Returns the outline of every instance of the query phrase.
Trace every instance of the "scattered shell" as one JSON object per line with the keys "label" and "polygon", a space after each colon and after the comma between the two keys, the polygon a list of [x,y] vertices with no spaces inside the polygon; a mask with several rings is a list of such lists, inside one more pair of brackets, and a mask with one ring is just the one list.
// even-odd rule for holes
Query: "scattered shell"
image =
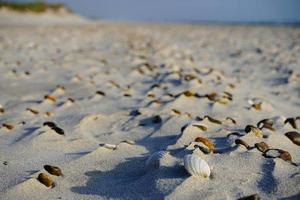
{"label": "scattered shell", "polygon": [[261,102],[259,103],[255,103],[251,106],[257,110],[261,110],[262,108],[262,103]]}
{"label": "scattered shell", "polygon": [[15,127],[13,125],[6,123],[4,123],[1,125],[9,130],[11,130]]}
{"label": "scattered shell", "polygon": [[283,151],[280,155],[279,158],[283,159],[284,161],[288,161],[292,162],[292,158],[291,154],[287,151]]}
{"label": "scattered shell", "polygon": [[287,151],[279,149],[268,149],[263,155],[268,158],[280,158],[284,160],[285,161],[292,162],[292,158],[291,154]]}
{"label": "scattered shell", "polygon": [[284,122],[284,124],[289,123],[294,129],[298,129],[297,128],[296,120],[293,118],[287,118]]}
{"label": "scattered shell", "polygon": [[44,164],[44,169],[49,173],[56,176],[63,176],[62,170],[58,167],[57,166],[45,165]]}
{"label": "scattered shell", "polygon": [[299,146],[300,146],[300,133],[293,131],[285,133],[285,137],[286,136],[295,144]]}
{"label": "scattered shell", "polygon": [[32,113],[36,115],[39,114],[39,111],[35,109],[29,108],[26,109],[26,110],[31,112]]}
{"label": "scattered shell", "polygon": [[0,105],[0,113],[4,113],[5,112],[4,108]]}
{"label": "scattered shell", "polygon": [[215,149],[215,145],[207,138],[201,137],[197,137],[195,140],[195,142],[199,142],[204,144],[205,145],[211,150],[213,151]]}
{"label": "scattered shell", "polygon": [[211,172],[210,169],[210,168],[206,161],[199,156],[197,155],[191,154],[184,156],[184,166],[187,171],[193,176],[198,177],[202,177],[207,178],[209,177]]}
{"label": "scattered shell", "polygon": [[130,140],[123,140],[125,141],[121,141],[121,143],[126,143],[132,145],[136,144],[135,143],[134,141]]}
{"label": "scattered shell", "polygon": [[56,97],[49,95],[45,95],[44,98],[46,100],[53,101],[51,102],[56,102]]}
{"label": "scattered shell", "polygon": [[55,127],[51,127],[52,129],[53,130],[57,133],[61,135],[64,135],[64,130],[56,126]]}
{"label": "scattered shell", "polygon": [[154,169],[158,169],[161,165],[161,161],[164,157],[168,155],[170,153],[167,151],[160,151],[156,152],[151,155],[150,156],[146,161],[145,164],[145,170],[148,171]]}
{"label": "scattered shell", "polygon": [[45,173],[40,173],[37,179],[39,179],[37,180],[46,186],[47,187],[51,187],[52,189],[55,185],[55,184],[49,176]]}
{"label": "scattered shell", "polygon": [[192,126],[196,127],[203,131],[207,131],[207,127],[203,126],[205,125],[193,124]]}
{"label": "scattered shell", "polygon": [[263,153],[267,151],[269,148],[269,147],[265,142],[261,142],[259,143],[255,143],[255,147],[260,151]]}
{"label": "scattered shell", "polygon": [[211,122],[216,124],[220,124],[221,126],[222,122],[219,120],[218,120],[206,115],[205,117],[204,115],[204,120],[206,118]]}
{"label": "scattered shell", "polygon": [[273,124],[274,124],[273,120],[269,119],[264,119],[262,120],[257,123],[257,127],[260,129],[261,129],[265,128],[270,130],[275,131],[274,127],[273,129]]}
{"label": "scattered shell", "polygon": [[108,149],[115,150],[117,149],[117,145],[113,144],[101,143],[103,144],[99,144],[100,146]]}
{"label": "scattered shell", "polygon": [[246,142],[241,139],[236,139],[235,142],[235,144],[240,145],[241,145],[245,146],[248,150],[252,148],[246,143]]}
{"label": "scattered shell", "polygon": [[56,127],[56,124],[53,122],[47,121],[43,123],[43,126],[47,126],[51,128]]}
{"label": "scattered shell", "polygon": [[105,96],[106,95],[105,92],[99,90],[95,93],[98,95]]}
{"label": "scattered shell", "polygon": [[181,112],[180,111],[176,109],[172,109],[172,111],[176,114],[181,115]]}
{"label": "scattered shell", "polygon": [[202,143],[194,145],[195,150],[197,148],[203,152],[204,154],[208,154],[212,152],[207,146]]}
{"label": "scattered shell", "polygon": [[207,98],[211,101],[216,101],[216,100],[218,96],[218,94],[214,92],[213,93],[207,94],[204,96]]}
{"label": "scattered shell", "polygon": [[252,195],[247,196],[237,199],[240,200],[261,200],[260,196],[258,194],[254,194]]}
{"label": "scattered shell", "polygon": [[193,92],[189,91],[183,91],[185,92],[181,93],[187,97],[193,97],[197,95]]}
{"label": "scattered shell", "polygon": [[245,132],[247,133],[252,132],[258,137],[262,138],[264,136],[262,131],[259,129],[251,125],[247,125],[245,128]]}
{"label": "scattered shell", "polygon": [[234,119],[230,117],[226,117],[226,120],[228,120],[232,122],[234,124],[236,124],[236,120],[234,120]]}

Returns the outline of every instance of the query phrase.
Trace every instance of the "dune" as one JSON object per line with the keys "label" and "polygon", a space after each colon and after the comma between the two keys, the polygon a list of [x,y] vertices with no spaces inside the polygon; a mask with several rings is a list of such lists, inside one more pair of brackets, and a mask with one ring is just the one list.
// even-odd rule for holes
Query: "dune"
{"label": "dune", "polygon": [[[18,15],[2,9],[0,13],[0,149],[0,173],[1,177],[0,192],[1,199],[175,199],[237,199],[256,194],[262,199],[300,199],[300,154],[299,150],[300,114],[300,29],[291,27],[158,25],[124,24],[105,22],[87,22],[75,15],[62,18],[47,12],[38,17],[34,14]],[[206,161],[210,169],[209,177],[193,176],[186,171],[183,160],[190,153]],[[46,187],[37,179],[40,173],[46,173],[55,184],[54,188]],[[44,165],[58,166],[65,176],[54,176],[45,171]]]}

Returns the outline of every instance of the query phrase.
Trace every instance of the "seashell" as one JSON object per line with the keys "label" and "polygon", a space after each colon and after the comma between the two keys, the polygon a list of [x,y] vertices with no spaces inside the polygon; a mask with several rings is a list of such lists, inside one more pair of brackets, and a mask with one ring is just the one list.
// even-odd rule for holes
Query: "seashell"
{"label": "seashell", "polygon": [[247,125],[245,128],[245,132],[247,133],[252,132],[258,137],[262,138],[264,136],[262,131],[259,129],[251,125]]}
{"label": "seashell", "polygon": [[241,145],[245,146],[248,150],[252,148],[246,143],[246,142],[241,139],[236,139],[235,142],[235,144],[240,145]]}
{"label": "seashell", "polygon": [[204,115],[204,120],[206,118],[211,122],[216,124],[220,124],[221,126],[222,122],[218,120],[206,115],[205,117]]}
{"label": "seashell", "polygon": [[50,128],[53,130],[57,133],[61,135],[64,135],[64,130],[56,126]]}
{"label": "seashell", "polygon": [[199,156],[194,154],[189,154],[184,157],[184,166],[187,171],[193,176],[198,177],[202,177],[207,178],[209,177],[211,172],[210,169],[210,168],[206,161]]}
{"label": "seashell", "polygon": [[264,119],[262,120],[257,123],[257,127],[260,129],[266,128],[270,130],[275,131],[274,127],[273,129],[273,124],[274,124],[273,120],[269,119]]}
{"label": "seashell", "polygon": [[113,144],[101,143],[103,144],[99,144],[100,146],[108,149],[115,150],[117,149],[117,145]]}
{"label": "seashell", "polygon": [[252,104],[252,107],[257,110],[261,110],[262,108],[262,103],[260,102],[261,103],[256,103]]}
{"label": "seashell", "polygon": [[291,132],[289,132],[285,133],[285,137],[286,136],[295,144],[299,146],[300,146],[300,133],[293,131]]}
{"label": "seashell", "polygon": [[261,200],[260,196],[258,194],[254,194],[252,195],[247,196],[237,199],[240,200]]}
{"label": "seashell", "polygon": [[195,142],[199,142],[202,143],[208,147],[209,149],[213,151],[215,148],[214,144],[207,138],[201,137],[197,137],[195,140]]}
{"label": "seashell", "polygon": [[95,93],[98,95],[105,96],[106,95],[105,92],[99,90]]}
{"label": "seashell", "polygon": [[282,151],[279,157],[280,158],[284,160],[284,161],[288,161],[292,162],[292,158],[291,154],[287,151],[283,151],[283,153]]}
{"label": "seashell", "polygon": [[196,127],[203,131],[207,131],[207,127],[203,126],[205,125],[193,124],[192,126]]}
{"label": "seashell", "polygon": [[4,108],[0,105],[0,113],[4,114],[3,113],[5,112]]}
{"label": "seashell", "polygon": [[57,166],[45,165],[44,164],[44,169],[50,174],[57,176],[63,176],[62,170],[58,167]]}
{"label": "seashell", "polygon": [[213,93],[207,94],[204,96],[207,98],[211,101],[216,101],[218,96],[218,94],[214,92]]}
{"label": "seashell", "polygon": [[228,120],[232,122],[234,124],[236,124],[236,120],[234,120],[234,119],[230,117],[226,117],[226,120]]}
{"label": "seashell", "polygon": [[46,100],[53,101],[51,102],[56,102],[56,97],[49,95],[45,95],[44,98]]}
{"label": "seashell", "polygon": [[257,149],[263,153],[267,151],[269,148],[269,147],[265,142],[261,142],[259,143],[255,143],[255,145],[254,145]]}
{"label": "seashell", "polygon": [[7,123],[3,123],[2,126],[9,130],[11,130],[15,127],[12,125]]}
{"label": "seashell", "polygon": [[161,165],[161,161],[165,156],[169,155],[169,152],[167,151],[160,151],[156,152],[151,155],[150,156],[146,161],[145,164],[145,170],[148,171],[155,169],[158,169]]}
{"label": "seashell", "polygon": [[181,112],[180,111],[176,109],[172,109],[172,111],[176,114],[181,115]]}
{"label": "seashell", "polygon": [[296,164],[292,162],[292,158],[291,154],[287,151],[279,149],[269,149],[265,152],[264,152],[263,156],[267,158],[280,158],[285,161],[289,162],[294,165]]}
{"label": "seashell", "polygon": [[56,124],[53,122],[47,121],[43,123],[43,126],[47,126],[51,128],[56,127]]}
{"label": "seashell", "polygon": [[38,176],[37,180],[46,186],[47,187],[51,187],[52,189],[55,185],[55,184],[49,176],[45,173],[40,173]]}
{"label": "seashell", "polygon": [[39,111],[35,109],[29,108],[26,109],[26,110],[31,112],[32,113],[36,115],[39,114]]}
{"label": "seashell", "polygon": [[229,103],[231,101],[227,98],[223,97],[219,98],[215,101],[218,103],[225,105]]}
{"label": "seashell", "polygon": [[297,128],[296,120],[293,118],[287,118],[284,122],[284,124],[289,123],[294,129],[298,129]]}
{"label": "seashell", "polygon": [[53,112],[49,112],[49,111],[45,113],[46,118],[47,117],[50,117],[54,115],[54,113]]}
{"label": "seashell", "polygon": [[207,147],[207,146],[202,143],[194,145],[195,150],[197,148],[205,154],[208,154],[212,152],[212,150]]}
{"label": "seashell", "polygon": [[123,140],[125,141],[121,141],[121,143],[126,143],[132,145],[136,144],[135,143],[134,141],[130,140]]}
{"label": "seashell", "polygon": [[189,91],[183,91],[185,92],[181,93],[187,97],[193,97],[197,95],[193,92]]}

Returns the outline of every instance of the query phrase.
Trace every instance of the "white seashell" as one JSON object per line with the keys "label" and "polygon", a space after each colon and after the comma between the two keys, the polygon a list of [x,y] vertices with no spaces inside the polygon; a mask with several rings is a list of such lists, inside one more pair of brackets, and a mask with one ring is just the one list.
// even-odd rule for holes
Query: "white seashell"
{"label": "white seashell", "polygon": [[160,151],[153,153],[146,161],[145,166],[145,170],[148,171],[155,169],[158,169],[161,165],[161,161],[164,157],[168,155],[170,153],[167,151]]}
{"label": "white seashell", "polygon": [[136,144],[135,143],[134,141],[130,140],[123,140],[125,141],[121,141],[121,143],[126,143],[132,145]]}
{"label": "white seashell", "polygon": [[197,155],[191,154],[184,156],[184,165],[186,170],[193,176],[198,177],[202,177],[206,178],[210,176],[210,168],[206,161]]}
{"label": "white seashell", "polygon": [[104,144],[100,144],[100,146],[108,149],[115,150],[117,149],[117,145],[113,144],[102,143]]}

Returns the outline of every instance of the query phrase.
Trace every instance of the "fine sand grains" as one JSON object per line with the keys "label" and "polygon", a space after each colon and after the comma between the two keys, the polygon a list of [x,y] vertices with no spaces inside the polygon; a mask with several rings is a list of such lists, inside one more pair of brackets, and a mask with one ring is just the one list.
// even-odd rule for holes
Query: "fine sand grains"
{"label": "fine sand grains", "polygon": [[300,28],[274,27],[159,25],[135,25],[98,22],[93,25],[42,27],[36,26],[13,26],[0,28],[0,177],[0,199],[183,199],[300,199],[300,153],[299,149],[300,121]]}

